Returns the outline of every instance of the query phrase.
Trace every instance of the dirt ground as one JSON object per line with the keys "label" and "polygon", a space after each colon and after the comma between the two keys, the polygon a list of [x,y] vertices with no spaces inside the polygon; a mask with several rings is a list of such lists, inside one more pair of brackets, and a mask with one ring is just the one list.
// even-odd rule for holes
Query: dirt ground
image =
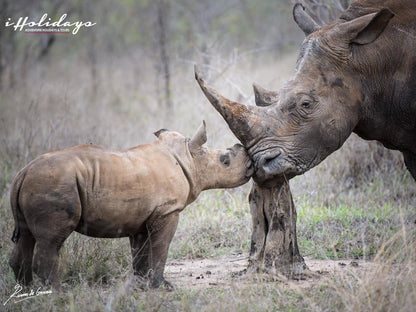
{"label": "dirt ground", "polygon": [[[213,258],[192,260],[172,260],[168,261],[165,271],[165,278],[178,288],[196,288],[225,287],[233,285],[233,283],[249,283],[256,279],[270,280],[272,279],[287,283],[287,279],[283,277],[275,277],[271,278],[266,275],[253,276],[241,275],[237,273],[244,271],[248,264],[248,254],[234,254],[217,258]],[[324,277],[332,278],[348,270],[356,273],[368,270],[371,266],[373,262],[360,260],[343,260],[313,259],[305,256],[305,261],[310,271],[300,279],[296,280],[290,280],[290,283],[300,287],[309,287],[311,284]]]}

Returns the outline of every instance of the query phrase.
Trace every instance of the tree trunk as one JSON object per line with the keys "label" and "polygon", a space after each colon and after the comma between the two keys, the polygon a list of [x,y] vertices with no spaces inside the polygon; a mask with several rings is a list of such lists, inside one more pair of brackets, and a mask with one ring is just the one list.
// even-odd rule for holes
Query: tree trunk
{"label": "tree trunk", "polygon": [[158,42],[157,43],[159,51],[160,59],[160,68],[163,78],[164,83],[165,121],[169,122],[172,121],[173,110],[173,106],[171,92],[171,69],[170,58],[168,52],[169,47],[168,26],[168,15],[169,7],[167,1],[161,0],[157,2],[157,38]]}
{"label": "tree trunk", "polygon": [[252,216],[253,224],[251,247],[249,261],[248,272],[256,272],[281,273],[291,278],[295,277],[302,273],[307,268],[303,258],[300,254],[297,243],[296,222],[297,216],[288,181],[285,181],[272,187],[266,187],[253,183],[249,198],[249,202]]}

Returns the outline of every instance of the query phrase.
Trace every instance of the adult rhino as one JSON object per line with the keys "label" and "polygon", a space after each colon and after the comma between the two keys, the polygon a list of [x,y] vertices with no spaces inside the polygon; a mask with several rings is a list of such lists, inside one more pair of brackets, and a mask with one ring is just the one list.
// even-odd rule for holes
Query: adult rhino
{"label": "adult rhino", "polygon": [[[66,238],[74,231],[90,236],[106,238],[129,237],[131,246],[134,273],[145,285],[154,288],[161,286],[172,288],[163,276],[169,246],[177,227],[179,212],[196,199],[200,192],[207,189],[236,187],[247,182],[253,172],[250,159],[242,145],[238,144],[226,150],[212,150],[202,146],[207,140],[204,122],[191,140],[176,132],[163,130],[154,133],[158,137],[155,142],[123,150],[113,150],[91,145],[82,145],[42,155],[31,162],[16,175],[11,187],[10,197],[15,223],[15,228],[12,239],[16,243],[9,262],[19,283],[28,284],[32,279],[32,257],[34,270],[43,281],[52,284],[52,288],[59,289],[58,275],[58,253]],[[36,254],[32,256],[36,242]]]}
{"label": "adult rhino", "polygon": [[416,180],[416,0],[356,0],[335,21],[321,27],[306,13],[300,4],[295,5],[293,13],[295,20],[307,36],[302,44],[294,75],[281,89],[275,92],[270,92],[254,85],[257,106],[247,106],[226,99],[205,83],[196,71],[196,77],[207,98],[222,115],[233,132],[247,148],[255,163],[257,182],[263,183],[284,177],[289,178],[301,174],[315,166],[340,147],[353,131],[366,140],[378,140],[387,148],[402,151],[406,166]]}

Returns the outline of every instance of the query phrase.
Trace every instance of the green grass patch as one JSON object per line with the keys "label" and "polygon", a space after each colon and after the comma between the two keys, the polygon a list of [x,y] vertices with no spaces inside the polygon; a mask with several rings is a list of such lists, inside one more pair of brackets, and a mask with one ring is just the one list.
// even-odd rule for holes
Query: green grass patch
{"label": "green grass patch", "polygon": [[[298,197],[295,201],[298,214],[298,241],[300,246],[301,254],[308,255],[318,258],[360,258],[371,259],[379,249],[381,245],[401,229],[404,224],[411,222],[414,215],[407,202],[398,201],[393,197],[386,197],[384,193],[393,191],[385,184],[376,179],[375,183],[363,188],[344,193],[333,199],[332,204],[321,200],[318,195],[312,198],[306,196]],[[353,191],[359,195],[354,197]],[[367,196],[368,200],[362,200]]]}

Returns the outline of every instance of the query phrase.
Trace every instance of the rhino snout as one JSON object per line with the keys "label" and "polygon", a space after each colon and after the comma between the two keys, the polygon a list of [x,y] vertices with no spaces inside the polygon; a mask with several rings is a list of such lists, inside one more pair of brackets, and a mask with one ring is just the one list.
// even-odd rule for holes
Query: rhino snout
{"label": "rhino snout", "polygon": [[289,176],[293,166],[286,160],[281,151],[277,151],[271,155],[261,157],[256,163],[255,174],[257,180],[262,182],[263,181],[274,179],[278,179],[279,177],[283,177],[284,175]]}
{"label": "rhino snout", "polygon": [[272,175],[270,176],[282,174],[284,170],[281,163],[282,162],[282,158],[280,155],[270,159],[265,159],[264,164],[262,165],[262,169],[263,169],[265,174],[268,175]]}

